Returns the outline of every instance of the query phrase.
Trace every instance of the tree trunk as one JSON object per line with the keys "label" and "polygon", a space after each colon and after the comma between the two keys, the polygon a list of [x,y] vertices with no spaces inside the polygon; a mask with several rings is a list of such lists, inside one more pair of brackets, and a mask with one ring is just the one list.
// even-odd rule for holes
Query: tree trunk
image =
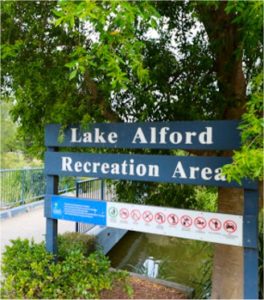
{"label": "tree trunk", "polygon": [[[214,247],[214,259],[212,283],[212,298],[217,299],[239,299],[243,298],[243,248],[241,247],[227,245],[215,244]],[[218,201],[218,211],[224,213],[239,214],[243,214],[243,195],[244,197],[243,189],[233,188],[219,188]]]}
{"label": "tree trunk", "polygon": [[[245,110],[246,94],[246,84],[242,66],[242,55],[243,43],[239,28],[233,21],[234,16],[225,12],[227,1],[220,1],[217,6],[209,5],[199,2],[197,9],[200,19],[203,23],[209,39],[210,46],[215,58],[215,70],[217,77],[219,89],[223,99],[225,109],[223,113],[222,119],[240,119]],[[212,284],[212,298],[219,299],[238,299],[243,298],[243,248],[234,246],[214,244],[214,258]],[[218,193],[218,211],[222,213],[243,214],[243,189],[227,188],[219,188]],[[232,152],[222,154],[225,156],[232,156]]]}

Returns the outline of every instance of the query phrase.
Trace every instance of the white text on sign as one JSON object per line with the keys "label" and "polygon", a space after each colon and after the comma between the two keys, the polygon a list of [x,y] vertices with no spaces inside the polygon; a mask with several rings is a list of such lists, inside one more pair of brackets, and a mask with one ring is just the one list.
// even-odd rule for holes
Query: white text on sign
{"label": "white text on sign", "polygon": [[[203,131],[199,132],[193,131],[187,131],[183,133],[178,131],[171,131],[169,127],[162,127],[158,131],[156,127],[149,127],[148,132],[144,132],[144,129],[139,126],[133,136],[131,143],[140,145],[145,144],[171,144],[176,145],[182,143],[191,145],[195,142],[200,144],[207,145],[213,144],[213,131],[212,127],[205,127]],[[93,128],[93,130],[81,133],[78,128],[71,128],[71,136],[70,143],[86,143],[107,144],[105,143],[116,144],[118,141],[118,133],[113,131],[108,133],[106,133],[98,128]]]}

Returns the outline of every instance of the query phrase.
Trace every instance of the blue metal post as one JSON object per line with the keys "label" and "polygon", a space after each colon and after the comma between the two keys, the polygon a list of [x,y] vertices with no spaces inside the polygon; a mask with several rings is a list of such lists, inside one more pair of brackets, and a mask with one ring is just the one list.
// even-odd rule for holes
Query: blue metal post
{"label": "blue metal post", "polygon": [[243,228],[244,254],[244,299],[258,299],[258,189],[253,190],[245,189],[244,192],[244,224]]}
{"label": "blue metal post", "polygon": [[[48,175],[46,179],[47,181],[46,189],[45,206],[46,228],[46,247],[47,251],[48,251],[55,255],[57,254],[57,244],[58,226],[58,222],[56,219],[52,219],[51,216],[51,200],[49,196],[50,195],[54,194],[58,194],[58,191],[59,177],[57,176]],[[47,151],[56,151],[56,148],[49,147]]]}

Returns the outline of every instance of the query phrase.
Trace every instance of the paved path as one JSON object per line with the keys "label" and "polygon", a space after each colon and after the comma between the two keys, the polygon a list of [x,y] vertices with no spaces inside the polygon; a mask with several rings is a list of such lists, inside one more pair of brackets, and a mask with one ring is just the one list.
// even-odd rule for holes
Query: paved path
{"label": "paved path", "polygon": [[[10,240],[18,238],[22,238],[33,239],[37,242],[43,241],[45,238],[45,221],[43,209],[43,206],[31,210],[30,212],[23,213],[14,217],[1,220],[1,254],[4,250],[5,246],[10,244]],[[66,221],[58,221],[58,229],[59,233],[70,231],[75,231],[75,223]]]}

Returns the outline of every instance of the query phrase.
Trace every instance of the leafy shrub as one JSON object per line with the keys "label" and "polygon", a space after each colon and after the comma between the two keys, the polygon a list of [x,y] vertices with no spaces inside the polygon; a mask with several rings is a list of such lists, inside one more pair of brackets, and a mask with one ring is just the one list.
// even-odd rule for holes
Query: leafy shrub
{"label": "leafy shrub", "polygon": [[87,256],[92,252],[96,250],[95,237],[93,236],[88,235],[74,232],[67,232],[61,235],[58,235],[58,259],[61,260],[68,256],[70,252],[75,251],[79,251],[85,256]]}
{"label": "leafy shrub", "polygon": [[52,255],[48,253],[45,249],[44,243],[37,244],[33,241],[17,239],[12,241],[12,246],[7,246],[2,258],[2,273],[4,277],[1,290],[2,298],[9,299],[15,299],[22,298],[31,299],[35,298],[42,299],[74,299],[78,298],[87,299],[99,298],[100,292],[104,289],[110,289],[114,280],[123,275],[109,270],[110,264],[109,260],[100,252],[93,252],[87,258],[77,246],[68,251],[63,251],[66,257],[62,257],[56,264]]}

